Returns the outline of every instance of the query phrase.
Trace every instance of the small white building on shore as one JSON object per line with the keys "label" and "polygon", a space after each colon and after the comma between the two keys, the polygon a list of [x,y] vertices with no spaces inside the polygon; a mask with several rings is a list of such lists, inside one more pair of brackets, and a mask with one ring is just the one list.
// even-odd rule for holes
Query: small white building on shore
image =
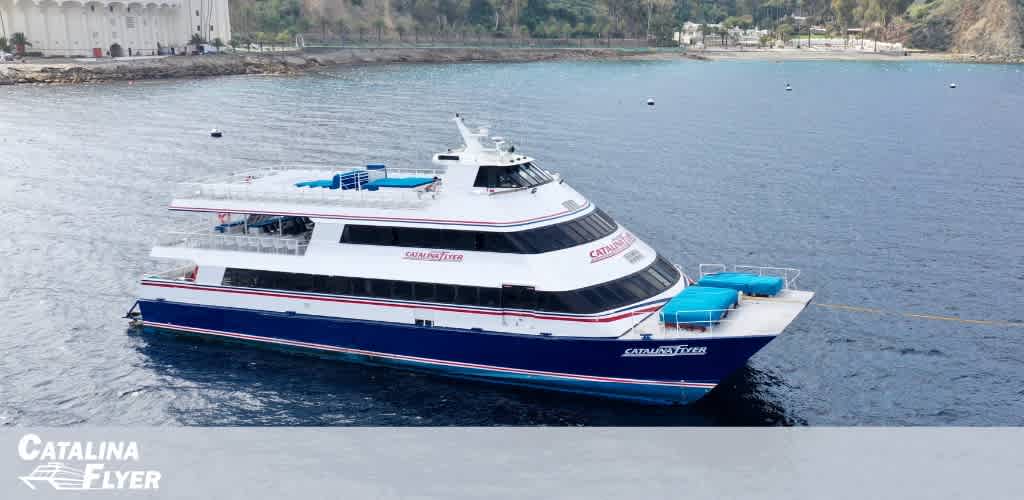
{"label": "small white building on shore", "polygon": [[10,38],[14,33],[23,32],[31,45],[25,48],[28,53],[40,53],[44,56],[87,57],[120,57],[166,53],[182,53],[195,33],[209,41],[219,38],[226,44],[231,38],[228,0],[0,0],[0,36]]}

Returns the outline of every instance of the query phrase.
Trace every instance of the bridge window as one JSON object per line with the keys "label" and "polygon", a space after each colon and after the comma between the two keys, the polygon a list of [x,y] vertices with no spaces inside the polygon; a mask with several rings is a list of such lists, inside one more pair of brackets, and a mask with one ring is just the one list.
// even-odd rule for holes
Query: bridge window
{"label": "bridge window", "polygon": [[541,185],[553,180],[549,174],[532,163],[522,163],[524,164],[501,166],[480,166],[473,187],[498,188],[527,188]]}

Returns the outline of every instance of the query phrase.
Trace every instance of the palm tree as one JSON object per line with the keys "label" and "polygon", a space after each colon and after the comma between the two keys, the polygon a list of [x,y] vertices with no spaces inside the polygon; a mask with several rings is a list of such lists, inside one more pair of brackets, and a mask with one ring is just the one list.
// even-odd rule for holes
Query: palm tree
{"label": "palm tree", "polygon": [[0,37],[0,52],[10,52],[10,46],[7,38],[5,37]]}
{"label": "palm tree", "polygon": [[202,45],[205,41],[200,34],[196,33],[194,34],[193,34],[189,42],[189,44],[197,46]]}
{"label": "palm tree", "polygon": [[224,46],[224,42],[218,37],[213,40],[212,45],[218,49],[218,52]]}
{"label": "palm tree", "polygon": [[388,26],[383,18],[377,18],[372,22],[373,28],[377,31],[378,43],[381,42],[383,30]]}
{"label": "palm tree", "polygon": [[16,32],[11,35],[9,43],[15,46],[18,54],[23,56],[25,53],[25,48],[32,45],[27,39],[27,38],[23,32]]}

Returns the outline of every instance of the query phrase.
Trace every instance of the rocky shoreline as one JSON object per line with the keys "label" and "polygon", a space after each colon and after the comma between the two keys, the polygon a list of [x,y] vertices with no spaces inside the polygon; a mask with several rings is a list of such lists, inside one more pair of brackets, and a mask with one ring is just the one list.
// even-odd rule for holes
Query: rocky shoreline
{"label": "rocky shoreline", "polygon": [[660,52],[652,50],[590,49],[471,48],[352,48],[325,51],[251,54],[229,54],[87,61],[46,60],[42,59],[23,63],[0,64],[0,85],[23,84],[69,84],[253,74],[297,74],[331,65],[410,62],[431,63],[477,62],[524,62],[567,59],[674,58],[701,58],[680,52]]}

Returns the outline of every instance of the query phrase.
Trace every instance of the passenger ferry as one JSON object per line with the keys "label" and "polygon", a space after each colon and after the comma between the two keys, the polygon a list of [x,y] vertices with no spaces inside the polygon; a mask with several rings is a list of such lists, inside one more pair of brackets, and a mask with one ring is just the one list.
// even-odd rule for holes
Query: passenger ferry
{"label": "passenger ferry", "polygon": [[470,130],[457,114],[454,120],[465,145],[433,155],[431,165],[412,169],[374,163],[363,167],[258,169],[211,181],[182,184],[169,209],[204,215],[199,228],[163,233],[150,256],[185,264],[142,278],[137,316],[146,330],[167,330],[316,352],[353,360],[496,382],[653,403],[690,403],[705,394],[783,331],[807,305],[814,294],[795,288],[795,269],[702,264],[694,280],[569,185],[561,175],[550,171],[486,129]]}

